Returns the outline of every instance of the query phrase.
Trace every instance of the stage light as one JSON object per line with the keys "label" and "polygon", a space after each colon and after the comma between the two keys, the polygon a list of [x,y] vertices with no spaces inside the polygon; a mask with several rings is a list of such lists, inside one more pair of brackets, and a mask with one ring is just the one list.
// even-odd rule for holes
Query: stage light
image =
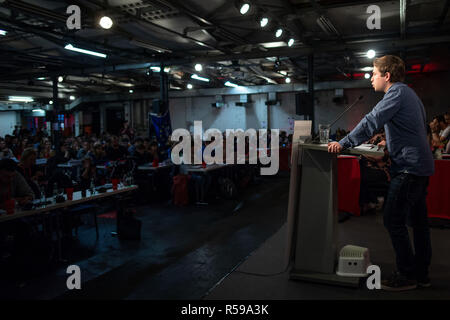
{"label": "stage light", "polygon": [[369,73],[365,73],[364,77],[366,78],[364,79],[369,79],[370,78],[370,74]]}
{"label": "stage light", "polygon": [[203,68],[201,64],[197,63],[195,66],[195,70],[198,72],[201,72]]}
{"label": "stage light", "polygon": [[187,83],[187,89],[189,89],[189,90],[193,88],[193,85],[189,83],[188,85]]}
{"label": "stage light", "polygon": [[8,31],[2,30],[0,28],[0,35],[2,36],[6,36],[7,32]]}
{"label": "stage light", "polygon": [[106,29],[110,29],[112,27],[113,23],[112,19],[111,18],[107,16],[103,16],[100,20],[99,23],[102,28]]}
{"label": "stage light", "polygon": [[53,105],[53,100],[50,100],[49,103],[51,105]]}
{"label": "stage light", "polygon": [[279,28],[278,30],[277,28],[276,34],[275,34],[278,39],[282,34],[283,32],[283,29]]}
{"label": "stage light", "polygon": [[288,46],[290,47],[294,44],[295,40],[296,39],[290,38],[288,42]]}
{"label": "stage light", "polygon": [[238,0],[235,4],[241,14],[244,15],[250,10],[250,3],[248,1],[244,1]]}
{"label": "stage light", "polygon": [[60,83],[64,81],[64,78],[61,76],[58,77],[58,82],[60,82]]}
{"label": "stage light", "polygon": [[266,17],[262,17],[260,20],[260,26],[263,28],[268,25],[269,19]]}
{"label": "stage light", "polygon": [[129,92],[130,94],[134,93],[134,90],[130,89]]}
{"label": "stage light", "polygon": [[72,96],[72,95],[68,98],[72,101],[76,100],[75,99],[75,96]]}
{"label": "stage light", "polygon": [[371,49],[367,51],[367,57],[370,59],[374,58],[376,54],[377,53],[373,50]]}
{"label": "stage light", "polygon": [[291,81],[291,80],[288,76],[285,80],[285,81],[288,85]]}

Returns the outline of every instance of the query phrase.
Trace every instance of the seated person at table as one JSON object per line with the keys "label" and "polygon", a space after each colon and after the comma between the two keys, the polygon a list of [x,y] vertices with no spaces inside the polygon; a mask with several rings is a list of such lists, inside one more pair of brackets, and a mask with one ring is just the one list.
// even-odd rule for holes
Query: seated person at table
{"label": "seated person at table", "polygon": [[0,159],[6,158],[9,159],[13,157],[14,157],[13,152],[7,146],[5,140],[1,140],[0,143]]}
{"label": "seated person at table", "polygon": [[115,161],[126,158],[128,154],[128,150],[124,147],[119,144],[119,139],[117,136],[113,136],[111,140],[111,145],[106,151],[106,155],[107,159],[111,161]]}
{"label": "seated person at table", "polygon": [[17,164],[13,160],[9,159],[2,159],[0,162],[0,199],[2,208],[4,208],[4,204],[6,200],[11,199],[15,199],[21,207],[31,202],[34,198],[34,194],[32,190],[29,186],[25,179],[21,174],[17,172]]}
{"label": "seated person at table", "polygon": [[51,157],[51,153],[52,151],[51,146],[52,148],[51,142],[47,139],[43,139],[42,143],[40,144],[39,158],[43,158],[47,159]]}
{"label": "seated person at table", "polygon": [[[134,140],[134,144],[132,145],[128,148],[128,152],[130,156],[134,156],[136,151],[136,148],[141,145],[143,146],[144,142],[144,139],[142,137],[138,137]],[[145,147],[144,148],[145,150]]]}
{"label": "seated person at table", "polygon": [[41,194],[39,188],[39,179],[43,177],[43,171],[37,170],[35,165],[37,156],[37,152],[31,148],[26,148],[22,154],[20,161],[18,165],[17,170],[25,179],[30,187],[34,191],[35,198],[40,198]]}
{"label": "seated person at table", "polygon": [[141,144],[136,147],[133,158],[135,160],[136,164],[136,166],[140,166],[146,164],[150,162],[150,155],[145,148],[143,144]]}
{"label": "seated person at table", "polygon": [[432,137],[433,147],[436,148],[442,147],[445,148],[450,136],[450,125],[448,125],[443,115],[439,115],[439,116],[434,117],[432,122],[430,124],[431,129],[432,133]]}
{"label": "seated person at table", "polygon": [[106,160],[106,153],[105,153],[102,145],[100,142],[96,142],[93,147],[87,154],[87,156],[91,157],[95,165],[103,164]]}
{"label": "seated person at table", "polygon": [[286,147],[288,144],[289,143],[286,131],[282,131],[280,132],[279,141],[279,146],[282,147]]}
{"label": "seated person at table", "polygon": [[151,162],[155,161],[155,160],[159,162],[161,158],[161,156],[158,148],[158,144],[156,141],[152,141],[150,144],[148,151],[149,155],[149,161]]}
{"label": "seated person at table", "polygon": [[88,156],[86,156],[82,161],[82,165],[80,177],[80,188],[83,190],[89,189],[91,185],[91,183],[93,180],[95,185],[96,173],[96,167],[93,162],[92,158]]}
{"label": "seated person at table", "polygon": [[88,141],[84,141],[82,144],[82,148],[79,149],[77,153],[77,159],[82,159],[87,155],[91,148],[90,146],[90,142]]}

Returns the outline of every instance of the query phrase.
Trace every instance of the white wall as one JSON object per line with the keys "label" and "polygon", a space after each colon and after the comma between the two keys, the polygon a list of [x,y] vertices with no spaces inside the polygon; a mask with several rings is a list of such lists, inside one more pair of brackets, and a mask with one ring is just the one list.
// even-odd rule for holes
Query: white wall
{"label": "white wall", "polygon": [[3,112],[0,112],[0,136],[3,137],[8,134],[11,135],[14,129],[14,126],[20,124],[20,115],[18,115],[16,111],[7,111]]}
{"label": "white wall", "polygon": [[[190,129],[194,120],[201,120],[203,125],[203,129],[216,128],[222,131],[229,129],[245,129],[252,128],[256,129],[265,128],[280,129],[285,130],[289,128],[289,118],[295,116],[295,93],[280,93],[277,98],[280,104],[274,105],[267,107],[265,103],[268,99],[267,94],[257,94],[249,96],[251,103],[246,107],[234,105],[240,100],[240,95],[226,96],[224,98],[225,105],[220,108],[215,108],[210,105],[216,102],[215,97],[174,98],[169,101],[172,125],[173,129],[180,128]],[[270,123],[268,123],[268,110],[270,114]]]}

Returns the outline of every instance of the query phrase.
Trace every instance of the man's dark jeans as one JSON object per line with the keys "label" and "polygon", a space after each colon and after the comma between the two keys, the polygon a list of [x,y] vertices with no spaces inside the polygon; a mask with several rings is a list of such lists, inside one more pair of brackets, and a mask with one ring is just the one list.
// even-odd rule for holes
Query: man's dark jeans
{"label": "man's dark jeans", "polygon": [[[397,270],[408,278],[420,280],[425,279],[428,275],[428,268],[430,264],[432,252],[427,213],[426,198],[429,177],[416,176],[408,173],[401,173],[394,176],[391,180],[384,210],[384,224],[390,235],[396,255]],[[407,220],[413,229],[414,246],[415,252],[414,254],[406,225]]]}

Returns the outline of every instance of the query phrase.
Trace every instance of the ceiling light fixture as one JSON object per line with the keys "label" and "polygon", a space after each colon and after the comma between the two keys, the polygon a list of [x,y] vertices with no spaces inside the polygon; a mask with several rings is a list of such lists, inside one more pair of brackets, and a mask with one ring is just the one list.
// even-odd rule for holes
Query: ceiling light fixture
{"label": "ceiling light fixture", "polygon": [[268,25],[269,19],[266,17],[262,17],[260,20],[260,24],[261,28],[263,28]]}
{"label": "ceiling light fixture", "polygon": [[19,96],[9,96],[9,101],[18,102],[25,102],[25,103],[29,102],[33,102],[35,100],[31,97]]}
{"label": "ceiling light fixture", "polygon": [[279,28],[278,30],[277,28],[276,34],[275,34],[278,39],[282,34],[283,32],[283,29]]}
{"label": "ceiling light fixture", "polygon": [[187,83],[187,89],[189,89],[189,90],[193,88],[193,85],[189,83],[188,85]]}
{"label": "ceiling light fixture", "polygon": [[65,47],[65,49],[81,53],[95,56],[103,58],[105,58],[108,56],[105,54],[101,53],[84,49],[75,47],[71,44],[67,44]]}
{"label": "ceiling light fixture", "polygon": [[112,27],[113,23],[112,19],[111,18],[107,16],[104,16],[100,19],[99,24],[100,26],[105,29],[110,29]]}
{"label": "ceiling light fixture", "polygon": [[201,81],[208,82],[211,81],[207,78],[201,77],[196,74],[194,74],[190,77],[193,79],[199,80]]}
{"label": "ceiling light fixture", "polygon": [[364,79],[369,79],[370,78],[370,74],[369,73],[365,73],[364,77],[366,78]]}
{"label": "ceiling light fixture", "polygon": [[49,103],[51,105],[53,105],[53,100],[50,100]]}
{"label": "ceiling light fixture", "polygon": [[201,72],[203,69],[202,65],[198,63],[195,65],[195,69],[197,72]]}
{"label": "ceiling light fixture", "polygon": [[240,87],[236,84],[232,83],[228,81],[223,85],[230,87]]}
{"label": "ceiling light fixture", "polygon": [[373,50],[371,49],[367,51],[367,57],[370,59],[374,58],[376,56],[376,52]]}
{"label": "ceiling light fixture", "polygon": [[291,80],[288,76],[285,80],[285,81],[288,85],[291,81]]}
{"label": "ceiling light fixture", "polygon": [[60,83],[64,81],[64,78],[61,76],[58,77],[58,82],[60,82]]}
{"label": "ceiling light fixture", "polygon": [[250,5],[249,1],[243,0],[245,1],[239,0],[235,2],[235,4],[241,14],[244,15],[250,10]]}
{"label": "ceiling light fixture", "polygon": [[129,92],[130,94],[134,93],[134,90],[130,89]]}
{"label": "ceiling light fixture", "polygon": [[290,38],[288,42],[288,46],[290,47],[294,44],[295,40],[296,39]]}
{"label": "ceiling light fixture", "polygon": [[6,36],[7,32],[8,31],[2,30],[0,28],[0,35],[2,36]]}
{"label": "ceiling light fixture", "polygon": [[68,98],[72,101],[76,100],[75,99],[75,96],[72,96],[72,95]]}
{"label": "ceiling light fixture", "polygon": [[129,42],[132,44],[137,46],[155,51],[159,53],[171,53],[172,51],[168,49],[146,42],[137,39],[133,39]]}

